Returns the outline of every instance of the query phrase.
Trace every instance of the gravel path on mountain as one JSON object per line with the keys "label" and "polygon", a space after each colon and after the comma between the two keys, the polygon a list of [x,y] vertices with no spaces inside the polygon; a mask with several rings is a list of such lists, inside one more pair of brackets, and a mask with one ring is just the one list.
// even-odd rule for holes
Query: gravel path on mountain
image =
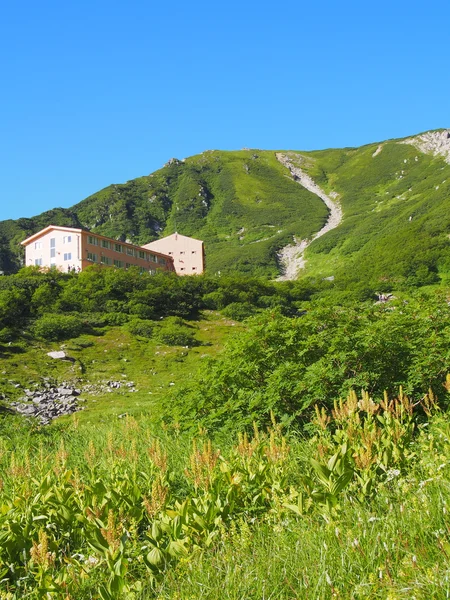
{"label": "gravel path on mountain", "polygon": [[[288,168],[294,180],[307,189],[318,196],[326,205],[330,212],[326,224],[311,239],[299,240],[294,237],[294,243],[283,248],[278,254],[279,261],[282,266],[283,273],[277,279],[277,281],[283,281],[296,279],[299,271],[305,267],[306,260],[304,257],[304,253],[308,246],[316,239],[338,226],[342,220],[342,210],[339,204],[331,196],[326,194],[300,167],[294,165],[292,161],[287,155],[280,153],[276,153],[277,160],[283,165]],[[336,198],[337,194],[333,196]]]}

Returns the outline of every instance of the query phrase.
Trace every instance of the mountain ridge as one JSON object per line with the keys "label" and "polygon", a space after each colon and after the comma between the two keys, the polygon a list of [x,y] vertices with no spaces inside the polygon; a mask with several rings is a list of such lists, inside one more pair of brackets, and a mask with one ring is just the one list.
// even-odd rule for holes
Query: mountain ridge
{"label": "mountain ridge", "polygon": [[[205,240],[209,273],[233,271],[273,278],[280,275],[279,253],[295,239],[311,240],[326,223],[329,213],[322,200],[293,180],[288,169],[277,161],[276,151],[245,149],[236,151],[210,150],[182,160],[172,159],[156,172],[119,184],[112,184],[67,209],[54,209],[31,218],[0,222],[0,259],[4,270],[11,271],[19,266],[17,247],[20,240],[50,223],[81,227],[116,238],[142,244],[176,231]],[[450,143],[448,129],[439,129],[404,138],[375,142],[359,147],[306,151],[283,151],[327,194],[338,193],[343,211],[343,221],[336,229],[311,242],[306,253],[307,261],[301,275],[325,278],[334,277],[344,285],[349,283],[386,282],[390,285],[407,282],[423,285],[448,278],[450,259],[447,235],[450,231],[448,212],[450,168],[439,148],[416,147],[423,137]],[[403,238],[402,261],[394,250],[389,258],[383,247],[394,243],[396,235]],[[422,245],[417,248],[417,232]]]}

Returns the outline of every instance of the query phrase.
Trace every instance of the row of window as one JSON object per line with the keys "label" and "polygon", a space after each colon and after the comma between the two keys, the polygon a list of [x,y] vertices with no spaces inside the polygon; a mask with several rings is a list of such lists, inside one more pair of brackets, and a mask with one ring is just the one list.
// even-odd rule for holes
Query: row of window
{"label": "row of window", "polygon": [[[193,255],[197,254],[197,251],[196,250],[192,250],[191,253]],[[187,253],[184,251],[180,251],[179,253],[180,255],[184,255]],[[171,251],[169,252],[167,253],[172,256],[175,253]]]}
{"label": "row of window", "polygon": [[165,265],[167,261],[163,257],[150,253],[144,251],[131,248],[120,243],[112,242],[108,240],[100,239],[94,236],[88,236],[88,243],[95,246],[100,246],[106,249],[114,250],[114,251],[127,254],[127,255],[163,265]]}
{"label": "row of window", "polygon": [[[41,240],[34,243],[34,249],[43,249],[45,243]],[[56,247],[56,238],[51,238],[50,241],[50,249],[54,251]],[[63,239],[63,244],[67,244],[72,242],[72,236],[70,235],[68,236],[64,236]]]}
{"label": "row of window", "polygon": [[[115,267],[122,268],[124,267],[124,263],[123,261],[116,259],[112,259],[105,256],[100,256],[100,263],[106,265],[114,265]],[[87,252],[87,260],[94,262],[98,262],[98,255],[95,253]],[[127,269],[131,267],[138,266],[131,263],[126,262],[125,267]],[[151,269],[147,271],[151,273],[151,274],[155,274],[157,270]],[[139,267],[141,272],[145,272],[148,270],[143,267]]]}
{"label": "row of window", "polygon": [[[64,261],[67,261],[72,260],[72,253],[64,253]],[[35,259],[35,266],[42,266],[43,262],[43,258],[37,258],[39,259]],[[51,259],[55,259],[55,250],[51,248]],[[49,264],[55,264],[55,260],[51,260]]]}

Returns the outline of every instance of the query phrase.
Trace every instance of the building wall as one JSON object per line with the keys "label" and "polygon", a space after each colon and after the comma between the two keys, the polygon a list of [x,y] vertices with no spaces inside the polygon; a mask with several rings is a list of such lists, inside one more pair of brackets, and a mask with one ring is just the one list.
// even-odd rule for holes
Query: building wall
{"label": "building wall", "polygon": [[172,271],[174,270],[171,258],[145,248],[122,242],[83,231],[82,234],[82,270],[90,265],[95,264],[106,266],[115,266],[119,268],[125,268],[129,266],[137,266],[143,268],[147,271],[165,270]]}
{"label": "building wall", "polygon": [[111,239],[104,236],[95,235],[80,229],[56,228],[49,231],[43,230],[42,235],[31,236],[31,241],[25,244],[25,266],[55,267],[63,271],[68,271],[74,269],[78,271],[94,264],[102,266],[114,266],[118,268],[126,268],[130,266],[137,266],[147,271],[154,272],[158,270],[175,271],[172,258],[161,254],[154,250],[150,251],[141,247]]}
{"label": "building wall", "polygon": [[81,240],[82,230],[61,230],[55,229],[48,232],[30,242],[25,249],[25,266],[36,266],[49,267],[54,266],[60,270],[67,271],[69,267],[77,270],[82,268],[82,261]]}
{"label": "building wall", "polygon": [[178,275],[184,275],[201,274],[204,270],[204,249],[202,241],[176,233],[166,237],[155,241],[143,246],[145,248],[159,252],[173,257],[175,270]]}

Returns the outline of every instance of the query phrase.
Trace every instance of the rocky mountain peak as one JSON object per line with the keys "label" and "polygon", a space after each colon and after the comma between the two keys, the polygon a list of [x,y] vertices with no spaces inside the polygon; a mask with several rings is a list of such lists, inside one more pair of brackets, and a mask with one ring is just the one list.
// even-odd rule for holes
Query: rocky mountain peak
{"label": "rocky mountain peak", "polygon": [[402,143],[414,145],[419,150],[424,153],[443,157],[446,162],[450,164],[450,129],[428,132],[406,139]]}

